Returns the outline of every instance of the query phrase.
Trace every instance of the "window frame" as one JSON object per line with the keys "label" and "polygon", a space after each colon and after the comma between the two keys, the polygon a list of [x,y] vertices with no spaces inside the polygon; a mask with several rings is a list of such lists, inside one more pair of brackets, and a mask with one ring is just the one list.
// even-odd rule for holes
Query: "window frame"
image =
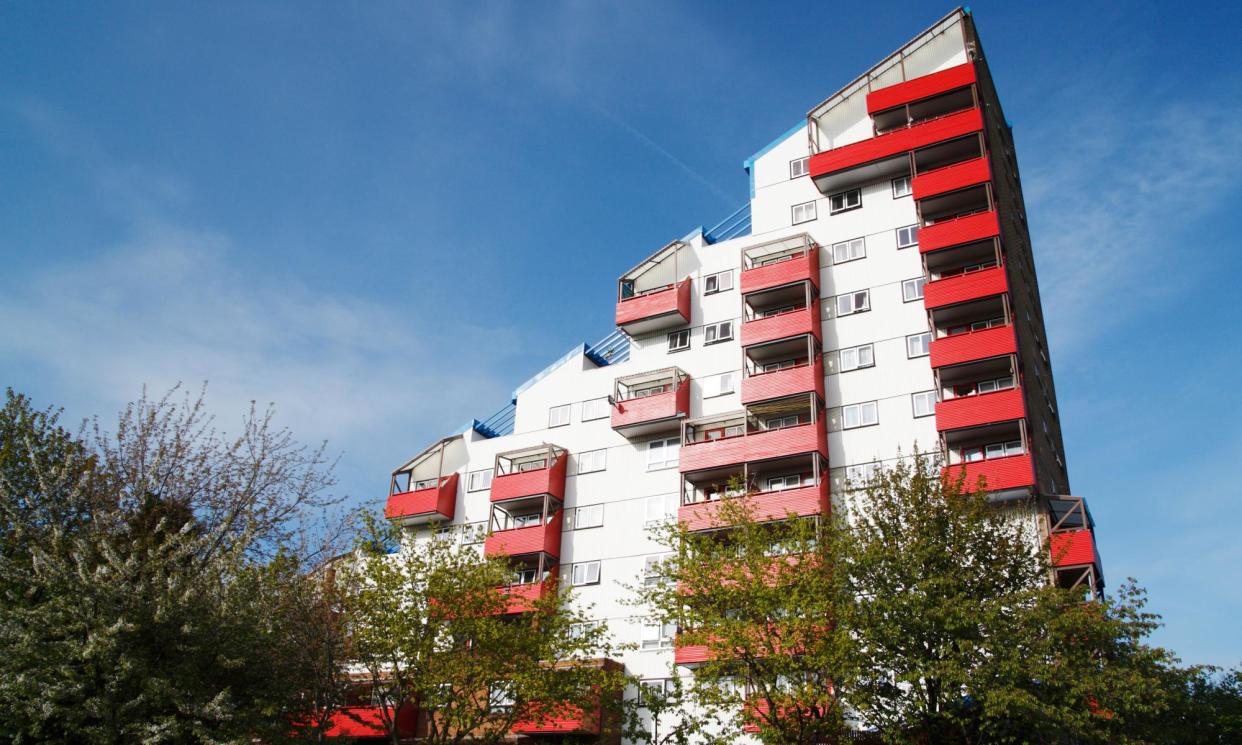
{"label": "window frame", "polygon": [[[662,470],[675,467],[679,464],[680,446],[680,437],[666,437],[647,441],[645,450],[647,455],[645,459],[647,471]],[[654,448],[652,447],[658,444],[662,452],[667,452],[667,449],[670,444],[674,445],[677,453],[671,463],[667,457],[661,459],[657,464],[653,464],[651,454]]]}
{"label": "window frame", "polygon": [[[848,292],[839,294],[833,298],[833,308],[837,317],[853,315],[871,310],[870,301],[870,288]],[[841,298],[851,298],[851,311],[843,313],[841,311]],[[855,305],[854,300],[861,295],[865,297],[861,307]]]}
{"label": "window frame", "polygon": [[[892,197],[896,199],[912,196],[912,176],[911,175],[900,176],[891,180]],[[905,191],[898,194],[898,183],[905,181]]]}
{"label": "window frame", "polygon": [[[668,342],[668,353],[674,353],[689,350],[691,347],[691,330],[687,328],[669,332],[667,336]],[[684,333],[685,345],[674,346],[674,338],[680,339]]]}
{"label": "window frame", "polygon": [[[935,390],[925,390],[911,393],[911,397],[912,413],[914,418],[923,418],[935,415],[935,408],[937,403]],[[925,413],[919,413],[919,409],[918,402],[922,396],[931,403]]]}
{"label": "window frame", "polygon": [[[791,225],[797,225],[818,220],[816,203],[816,199],[811,201],[795,204],[791,206]],[[798,214],[800,208],[805,212],[809,209],[810,217],[803,216],[803,219],[798,219]]]}
{"label": "window frame", "polygon": [[[704,295],[709,295],[722,293],[733,289],[733,272],[732,269],[713,273],[704,276]],[[716,287],[713,289],[709,289],[709,285],[714,279]],[[722,287],[721,278],[727,279],[727,283]]]}
{"label": "window frame", "polygon": [[[574,508],[572,530],[583,530],[601,527],[604,525],[604,519],[605,507],[604,503],[595,503]],[[591,516],[597,516],[597,522],[591,522]],[[579,519],[583,515],[588,515],[585,520]],[[587,524],[579,524],[583,522]]]}
{"label": "window frame", "polygon": [[[846,405],[842,405],[841,422],[841,430],[856,429],[871,426],[875,426],[879,424],[878,408],[878,401],[873,400]],[[848,413],[852,410],[857,413],[858,423],[853,425],[848,424]],[[869,422],[864,421],[863,412],[869,408],[874,414],[874,420]]]}
{"label": "window frame", "polygon": [[[915,302],[924,298],[926,280],[926,276],[920,275],[920,276],[902,281],[902,295],[904,303]],[[912,297],[907,293],[907,289],[913,282],[915,286],[917,294]]]}
{"label": "window frame", "polygon": [[[578,453],[576,457],[578,474],[596,473],[607,469],[607,448],[601,448]],[[591,468],[583,468],[583,456],[592,456]],[[593,462],[595,457],[600,457],[603,463],[597,466]],[[596,454],[603,454],[600,456],[596,456]]]}
{"label": "window frame", "polygon": [[[548,424],[548,428],[567,426],[571,423],[572,417],[572,404],[564,404],[549,407]],[[564,421],[558,422],[554,422],[554,412],[564,410]]]}
{"label": "window frame", "polygon": [[[489,489],[494,478],[494,468],[488,468],[468,472],[467,477],[466,492],[475,492]],[[473,486],[474,482],[474,477],[479,474],[487,474],[487,477],[480,477],[485,483],[481,486]]]}
{"label": "window frame", "polygon": [[[906,336],[906,343],[907,359],[913,359],[929,356],[930,352],[930,343],[932,340],[931,332],[927,331],[909,335]],[[918,354],[911,354],[911,341],[919,337],[924,337],[926,341],[925,345],[926,351]]]}
{"label": "window frame", "polygon": [[[809,156],[803,156],[789,161],[789,166],[790,180],[809,175]],[[795,173],[795,164],[799,164],[800,173]]]}
{"label": "window frame", "polygon": [[[861,187],[847,190],[835,194],[829,195],[828,199],[830,211],[829,214],[834,215],[861,208],[863,202],[861,194]],[[857,203],[849,206],[847,198],[842,200],[843,206],[839,208],[834,207],[834,199],[838,197],[846,197],[851,194],[857,194]]]}
{"label": "window frame", "polygon": [[[832,244],[830,248],[833,266],[860,260],[866,258],[866,245],[865,236],[854,238]],[[842,259],[837,259],[837,250],[840,246],[847,249],[848,253],[846,258]],[[858,255],[853,255],[853,248],[856,243],[862,249]]]}
{"label": "window frame", "polygon": [[[862,369],[870,368],[875,366],[874,343],[866,343],[868,344],[858,345],[853,347],[843,348],[838,350],[838,372],[842,373]],[[843,356],[845,352],[854,352],[858,363],[851,367],[847,368],[844,365],[844,358]],[[870,360],[867,364],[863,364],[861,360],[863,349],[870,349]]]}
{"label": "window frame", "polygon": [[[597,585],[601,583],[601,566],[602,562],[599,560],[593,560],[584,562],[576,562],[571,565],[570,573],[570,585],[574,587],[580,587],[593,585]],[[583,578],[579,582],[578,573],[581,568],[583,571]],[[591,579],[590,570],[593,566],[594,570],[594,578]]]}
{"label": "window frame", "polygon": [[[728,320],[710,324],[704,324],[704,345],[707,346],[734,340],[733,331],[733,320]],[[722,329],[728,329],[727,336],[720,336]],[[710,338],[709,332],[713,332]]]}
{"label": "window frame", "polygon": [[[582,402],[582,410],[580,419],[584,422],[589,421],[593,421],[609,417],[611,413],[611,408],[608,402],[608,397],[606,396],[586,400]],[[599,404],[603,413],[588,416],[588,404]]]}
{"label": "window frame", "polygon": [[[899,250],[918,246],[918,237],[919,227],[916,223],[911,225],[902,226],[895,229],[895,233],[897,248]],[[912,238],[912,242],[904,244],[902,242],[902,231],[912,231],[908,234]]]}

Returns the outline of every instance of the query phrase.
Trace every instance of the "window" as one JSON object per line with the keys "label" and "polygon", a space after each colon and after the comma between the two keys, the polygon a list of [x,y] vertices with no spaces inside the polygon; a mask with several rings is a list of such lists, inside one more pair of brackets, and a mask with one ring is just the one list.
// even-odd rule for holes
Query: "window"
{"label": "window", "polygon": [[902,249],[912,247],[918,245],[918,225],[912,225],[899,228],[896,230],[897,240],[897,248]]}
{"label": "window", "polygon": [[578,586],[597,584],[600,582],[600,561],[592,561],[590,562],[576,563],[572,565],[571,578],[571,585]]}
{"label": "window", "polygon": [[705,327],[705,344],[712,344],[730,340],[733,338],[732,331],[732,321],[725,321],[715,324],[710,324]]}
{"label": "window", "polygon": [[673,352],[685,350],[690,348],[690,329],[684,329],[668,333],[668,351]]}
{"label": "window", "polygon": [[902,285],[903,301],[908,302],[924,298],[925,277],[920,277],[903,281]]}
{"label": "window", "polygon": [[597,504],[588,506],[580,507],[574,510],[573,529],[576,530],[603,526],[604,504]]}
{"label": "window", "polygon": [[878,409],[877,402],[873,401],[858,404],[843,406],[842,411],[843,429],[849,429],[878,424]]}
{"label": "window", "polygon": [[912,194],[912,185],[910,176],[903,176],[892,180],[892,190],[893,198],[901,198]]}
{"label": "window", "polygon": [[912,394],[913,417],[924,417],[933,415],[935,411],[936,396],[934,391],[925,391]]}
{"label": "window", "polygon": [[644,519],[646,524],[652,524],[676,517],[678,512],[678,501],[676,493],[667,495],[647,497],[644,501]]}
{"label": "window", "polygon": [[817,219],[816,208],[816,203],[813,201],[795,205],[792,208],[792,224],[796,225]]}
{"label": "window", "polygon": [[861,206],[861,189],[854,189],[849,191],[836,194],[829,197],[830,207],[830,214],[836,214],[845,211],[857,208]]}
{"label": "window", "polygon": [[809,156],[791,160],[789,164],[790,174],[790,179],[792,179],[807,175],[809,172]]}
{"label": "window", "polygon": [[843,294],[836,297],[836,310],[838,316],[843,316],[865,311],[869,309],[869,289],[855,292]]}
{"label": "window", "polygon": [[664,679],[644,679],[640,681],[639,689],[640,705],[645,707],[652,703],[658,705],[669,700],[676,694],[676,682],[670,678]]}
{"label": "window", "polygon": [[790,416],[777,417],[766,420],[765,424],[767,429],[779,429],[789,427],[798,426],[800,420],[798,415],[788,415]]}
{"label": "window", "polygon": [[[802,475],[794,475],[780,476],[768,478],[766,482],[766,491],[770,492],[791,489],[797,489],[804,485],[804,480]],[[809,475],[805,481],[809,486],[810,480]]]}
{"label": "window", "polygon": [[960,461],[965,462],[975,462],[987,459],[999,458],[1023,454],[1025,451],[1021,440],[1005,441],[982,446],[962,448],[960,452]]}
{"label": "window", "polygon": [[586,451],[577,455],[577,463],[578,467],[577,472],[581,474],[599,471],[606,469],[607,453],[607,449],[597,449],[599,450]]}
{"label": "window", "polygon": [[640,637],[642,650],[664,649],[671,648],[676,631],[674,623],[662,623],[654,621],[643,622]]}
{"label": "window", "polygon": [[588,400],[583,402],[581,420],[586,421],[603,418],[610,416],[610,406],[606,397]]}
{"label": "window", "polygon": [[877,474],[879,467],[879,463],[875,462],[848,466],[845,469],[845,478],[850,488],[858,488],[863,486],[873,479]]}
{"label": "window", "polygon": [[647,449],[647,470],[654,470],[676,466],[678,462],[680,438],[669,438],[649,442]]}
{"label": "window", "polygon": [[504,713],[510,711],[516,704],[516,697],[513,685],[509,682],[501,682],[493,685],[488,692],[488,701],[489,711],[500,713]]}
{"label": "window", "polygon": [[907,351],[908,358],[914,358],[928,355],[931,335],[928,331],[923,333],[911,335],[906,337]]}
{"label": "window", "polygon": [[553,427],[564,426],[570,424],[570,405],[552,406],[549,410],[549,419],[548,426]]}
{"label": "window", "polygon": [[703,397],[711,397],[729,394],[735,392],[737,372],[728,372],[705,379],[703,383]]}
{"label": "window", "polygon": [[460,529],[460,541],[463,546],[483,543],[488,531],[488,524],[484,521],[462,525]]}
{"label": "window", "polygon": [[493,477],[493,469],[485,469],[468,473],[467,486],[467,491],[471,492],[484,490],[490,487]]}
{"label": "window", "polygon": [[862,368],[874,366],[874,354],[873,345],[868,344],[850,348],[845,348],[840,350],[840,368],[841,372],[850,371]]}
{"label": "window", "polygon": [[664,568],[663,564],[672,554],[662,554],[644,557],[643,580],[643,584],[649,586],[657,584],[664,575]]}
{"label": "window", "polygon": [[517,585],[525,585],[532,584],[538,581],[538,572],[537,568],[532,567],[516,568],[512,577],[512,584]]}
{"label": "window", "polygon": [[438,485],[439,479],[437,478],[432,478],[428,479],[424,479],[415,481],[412,486],[412,491],[416,491],[433,488]]}
{"label": "window", "polygon": [[712,294],[732,289],[733,283],[733,274],[731,270],[705,276],[704,284],[704,294]]}
{"label": "window", "polygon": [[541,458],[519,462],[516,469],[518,473],[542,469],[546,467],[546,459]]}
{"label": "window", "polygon": [[866,256],[865,246],[865,242],[863,238],[857,238],[832,245],[833,264],[839,264],[863,258]]}

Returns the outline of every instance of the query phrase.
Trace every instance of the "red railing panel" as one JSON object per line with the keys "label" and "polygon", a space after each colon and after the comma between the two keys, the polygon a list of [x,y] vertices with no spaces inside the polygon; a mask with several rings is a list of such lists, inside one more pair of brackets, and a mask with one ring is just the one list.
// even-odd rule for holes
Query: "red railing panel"
{"label": "red railing panel", "polygon": [[991,178],[990,164],[987,157],[979,157],[922,173],[913,177],[912,182],[913,198],[919,200],[989,182]]}
{"label": "red railing panel", "polygon": [[1032,458],[1028,455],[1012,456],[949,466],[944,469],[944,474],[947,478],[956,479],[960,473],[965,473],[965,487],[973,489],[981,475],[985,478],[987,490],[993,491],[1031,486],[1035,485]]}
{"label": "red railing panel", "polygon": [[676,389],[650,396],[619,401],[613,409],[611,416],[611,425],[613,429],[620,429],[671,418],[686,417],[689,413],[689,377],[681,381]]}
{"label": "red railing panel", "polygon": [[558,499],[563,499],[565,490],[565,482],[568,454],[562,452],[552,463],[550,467],[527,471],[494,476],[490,491],[490,501],[495,502],[519,498],[549,494]]}
{"label": "red railing panel", "polygon": [[1094,537],[1092,529],[1076,529],[1052,533],[1049,537],[1051,559],[1055,567],[1065,567],[1092,564],[1097,563],[1097,552],[1094,542]]}
{"label": "red railing panel", "polygon": [[778,340],[801,335],[811,334],[822,341],[822,333],[818,299],[814,299],[809,306],[771,316],[745,321],[742,326],[741,343],[746,346]]}
{"label": "red railing panel", "polygon": [[[790,512],[799,516],[826,514],[830,511],[827,480],[821,484],[786,490],[756,493],[747,496],[755,519],[761,521],[784,519]],[[719,528],[724,524],[719,517],[722,502],[718,500],[680,506],[678,520],[687,524],[688,530],[703,530]]]}
{"label": "red railing panel", "polygon": [[930,344],[930,363],[933,368],[940,367],[1016,353],[1016,339],[1012,325],[1006,325],[933,339]]}
{"label": "red railing panel", "polygon": [[690,305],[691,279],[687,278],[665,289],[636,296],[618,302],[616,308],[616,325],[623,327],[636,322],[668,314],[678,314],[684,323],[689,323],[691,314]]}
{"label": "red railing panel", "polygon": [[824,397],[824,379],[822,363],[822,356],[817,354],[813,363],[792,368],[747,376],[743,379],[741,397],[743,405],[802,393],[815,392],[823,401]]}
{"label": "red railing panel", "polygon": [[439,486],[390,495],[385,508],[385,518],[393,519],[429,515],[437,519],[450,520],[454,518],[458,480],[458,474],[454,473],[442,479]]}
{"label": "red railing panel", "polygon": [[811,246],[808,250],[787,260],[754,268],[744,269],[741,273],[740,290],[743,295],[762,290],[802,281],[811,281],[818,289],[820,276],[818,252],[818,246]]}
{"label": "red railing panel", "polygon": [[812,179],[817,178],[902,154],[908,151],[982,131],[983,127],[982,113],[978,108],[972,108],[867,139],[812,155],[809,162],[809,172]]}
{"label": "red railing panel", "polygon": [[943,431],[983,425],[1025,418],[1025,407],[1021,389],[1015,388],[1007,390],[980,394],[942,401],[936,404],[935,412],[937,431]]}
{"label": "red railing panel", "polygon": [[990,210],[940,222],[918,229],[918,243],[920,252],[924,253],[992,238],[999,236],[999,225],[996,210]]}
{"label": "red railing panel", "polygon": [[924,288],[924,300],[925,308],[930,310],[972,300],[1008,293],[1007,277],[1003,265],[944,278],[926,284]]}
{"label": "red railing panel", "polygon": [[974,65],[970,62],[952,67],[885,87],[868,93],[867,98],[868,115],[955,90],[974,84],[976,80]]}

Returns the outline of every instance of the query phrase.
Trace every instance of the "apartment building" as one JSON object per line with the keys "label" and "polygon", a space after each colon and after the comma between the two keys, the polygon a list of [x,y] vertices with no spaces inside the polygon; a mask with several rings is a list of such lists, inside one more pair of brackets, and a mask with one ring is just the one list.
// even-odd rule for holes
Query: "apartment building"
{"label": "apartment building", "polygon": [[695,662],[693,650],[677,649],[674,629],[650,621],[624,602],[626,584],[640,583],[662,555],[644,528],[659,520],[680,519],[707,530],[730,477],[738,475],[770,514],[824,515],[874,468],[918,449],[940,451],[949,469],[963,469],[971,482],[983,474],[997,503],[1035,496],[1029,518],[1052,540],[1058,583],[1101,589],[1103,580],[1087,504],[1071,494],[1046,335],[1013,142],[969,11],[954,11],[810,111],[797,125],[744,162],[750,181],[750,203],[710,231],[699,229],[660,248],[619,277],[615,331],[595,345],[578,345],[521,386],[499,412],[435,443],[395,470],[385,513],[415,534],[433,522],[455,526],[462,543],[514,561],[514,584],[503,589],[515,614],[553,578],[574,585],[615,640],[636,645],[619,663],[639,678],[658,681]]}

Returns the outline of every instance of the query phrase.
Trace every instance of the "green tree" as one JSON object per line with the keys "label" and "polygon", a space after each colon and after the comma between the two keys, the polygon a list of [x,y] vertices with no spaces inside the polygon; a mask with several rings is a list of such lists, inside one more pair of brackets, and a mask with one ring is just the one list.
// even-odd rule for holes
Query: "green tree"
{"label": "green tree", "polygon": [[337,571],[353,662],[368,670],[372,690],[392,742],[399,742],[402,708],[416,704],[426,715],[420,718],[420,741],[434,745],[469,741],[485,745],[506,740],[518,723],[544,723],[600,708],[608,726],[618,726],[613,708],[626,684],[621,672],[592,662],[614,653],[601,625],[592,624],[553,578],[545,583],[543,593],[521,613],[511,613],[501,589],[512,582],[513,569],[502,559],[484,557],[476,548],[459,546],[451,534],[434,530],[417,537],[395,525],[368,515],[364,535],[354,555],[342,561]]}

